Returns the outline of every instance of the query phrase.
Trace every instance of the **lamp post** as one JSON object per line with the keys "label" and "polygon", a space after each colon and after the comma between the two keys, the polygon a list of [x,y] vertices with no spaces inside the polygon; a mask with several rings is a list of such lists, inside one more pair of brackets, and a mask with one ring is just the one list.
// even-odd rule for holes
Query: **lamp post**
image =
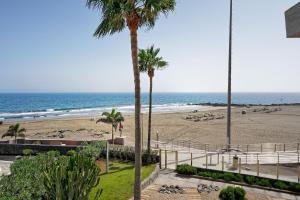
{"label": "lamp post", "polygon": [[229,151],[231,147],[230,148],[231,144],[231,76],[232,54],[232,10],[233,4],[232,0],[230,0],[230,14],[229,33],[229,50],[228,69],[228,84],[227,103],[227,150]]}

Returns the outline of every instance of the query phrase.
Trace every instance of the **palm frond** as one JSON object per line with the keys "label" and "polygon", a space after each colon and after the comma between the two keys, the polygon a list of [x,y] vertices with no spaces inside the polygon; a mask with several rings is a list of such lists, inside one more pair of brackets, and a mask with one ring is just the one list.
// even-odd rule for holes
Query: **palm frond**
{"label": "palm frond", "polygon": [[[134,20],[138,19],[139,27],[145,26],[150,29],[154,26],[156,21],[159,17],[161,13],[167,15],[171,11],[175,10],[176,0],[87,0],[86,5],[89,9],[98,9],[101,13],[101,22],[97,28],[94,34],[95,37],[102,37],[106,35],[110,35],[122,31],[126,27],[126,22],[130,22],[130,18]],[[130,23],[127,24],[129,26]]]}
{"label": "palm frond", "polygon": [[[168,62],[163,60],[163,58],[158,56],[160,50],[159,48],[155,48],[154,45],[150,45],[152,46],[146,49],[140,49],[139,52],[138,56],[139,58],[139,64],[140,72],[148,72],[148,76],[153,76],[155,68],[160,70],[165,68],[168,66]],[[153,72],[151,73],[149,73],[149,72]]]}

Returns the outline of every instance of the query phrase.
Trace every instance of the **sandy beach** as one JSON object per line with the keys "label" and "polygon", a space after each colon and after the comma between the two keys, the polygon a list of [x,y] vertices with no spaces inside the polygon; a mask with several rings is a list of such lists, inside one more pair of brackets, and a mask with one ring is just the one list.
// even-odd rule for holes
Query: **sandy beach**
{"label": "sandy beach", "polygon": [[[274,143],[293,143],[300,142],[300,106],[270,106],[266,107],[260,106],[253,106],[249,107],[235,107],[232,111],[232,140],[234,144]],[[203,110],[166,113],[154,113],[152,122],[153,138],[156,138],[156,132],[159,132],[159,139],[166,142],[181,140],[188,140],[197,141],[200,143],[223,144],[226,140],[226,109],[223,107],[211,107]],[[93,118],[65,118],[64,119],[46,120],[31,122],[21,122],[21,126],[27,129],[26,138],[32,138],[57,139],[60,131],[62,132],[65,139],[86,140],[100,140],[111,137],[111,126],[106,124],[96,124]],[[123,134],[127,139],[127,144],[133,144],[134,138],[134,116],[131,114],[125,114],[125,118]],[[148,114],[143,114],[144,140],[146,142]],[[10,124],[4,124],[0,126],[0,136],[5,132]],[[118,130],[116,135],[119,135]]]}

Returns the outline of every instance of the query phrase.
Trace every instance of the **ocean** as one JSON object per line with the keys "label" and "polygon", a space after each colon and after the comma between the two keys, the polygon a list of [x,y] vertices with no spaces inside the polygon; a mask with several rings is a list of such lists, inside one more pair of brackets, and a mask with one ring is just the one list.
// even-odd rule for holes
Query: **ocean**
{"label": "ocean", "polygon": [[[124,113],[130,113],[134,112],[134,93],[23,93],[0,93],[0,120],[9,121],[35,120],[49,118],[77,117],[84,116],[96,116],[105,111],[110,111],[113,107]],[[227,103],[227,93],[153,93],[153,112],[168,112],[197,109],[201,109],[201,106],[197,106],[193,104],[212,103]],[[267,104],[300,103],[300,93],[233,93],[232,98],[232,102],[236,104]],[[148,108],[148,93],[142,93],[142,112],[146,112]]]}

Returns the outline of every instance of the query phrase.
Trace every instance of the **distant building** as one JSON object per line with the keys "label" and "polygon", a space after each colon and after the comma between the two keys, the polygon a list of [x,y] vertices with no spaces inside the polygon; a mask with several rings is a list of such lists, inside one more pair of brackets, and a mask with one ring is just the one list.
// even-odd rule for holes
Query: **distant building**
{"label": "distant building", "polygon": [[300,38],[300,2],[285,12],[286,25],[287,37],[290,38]]}

